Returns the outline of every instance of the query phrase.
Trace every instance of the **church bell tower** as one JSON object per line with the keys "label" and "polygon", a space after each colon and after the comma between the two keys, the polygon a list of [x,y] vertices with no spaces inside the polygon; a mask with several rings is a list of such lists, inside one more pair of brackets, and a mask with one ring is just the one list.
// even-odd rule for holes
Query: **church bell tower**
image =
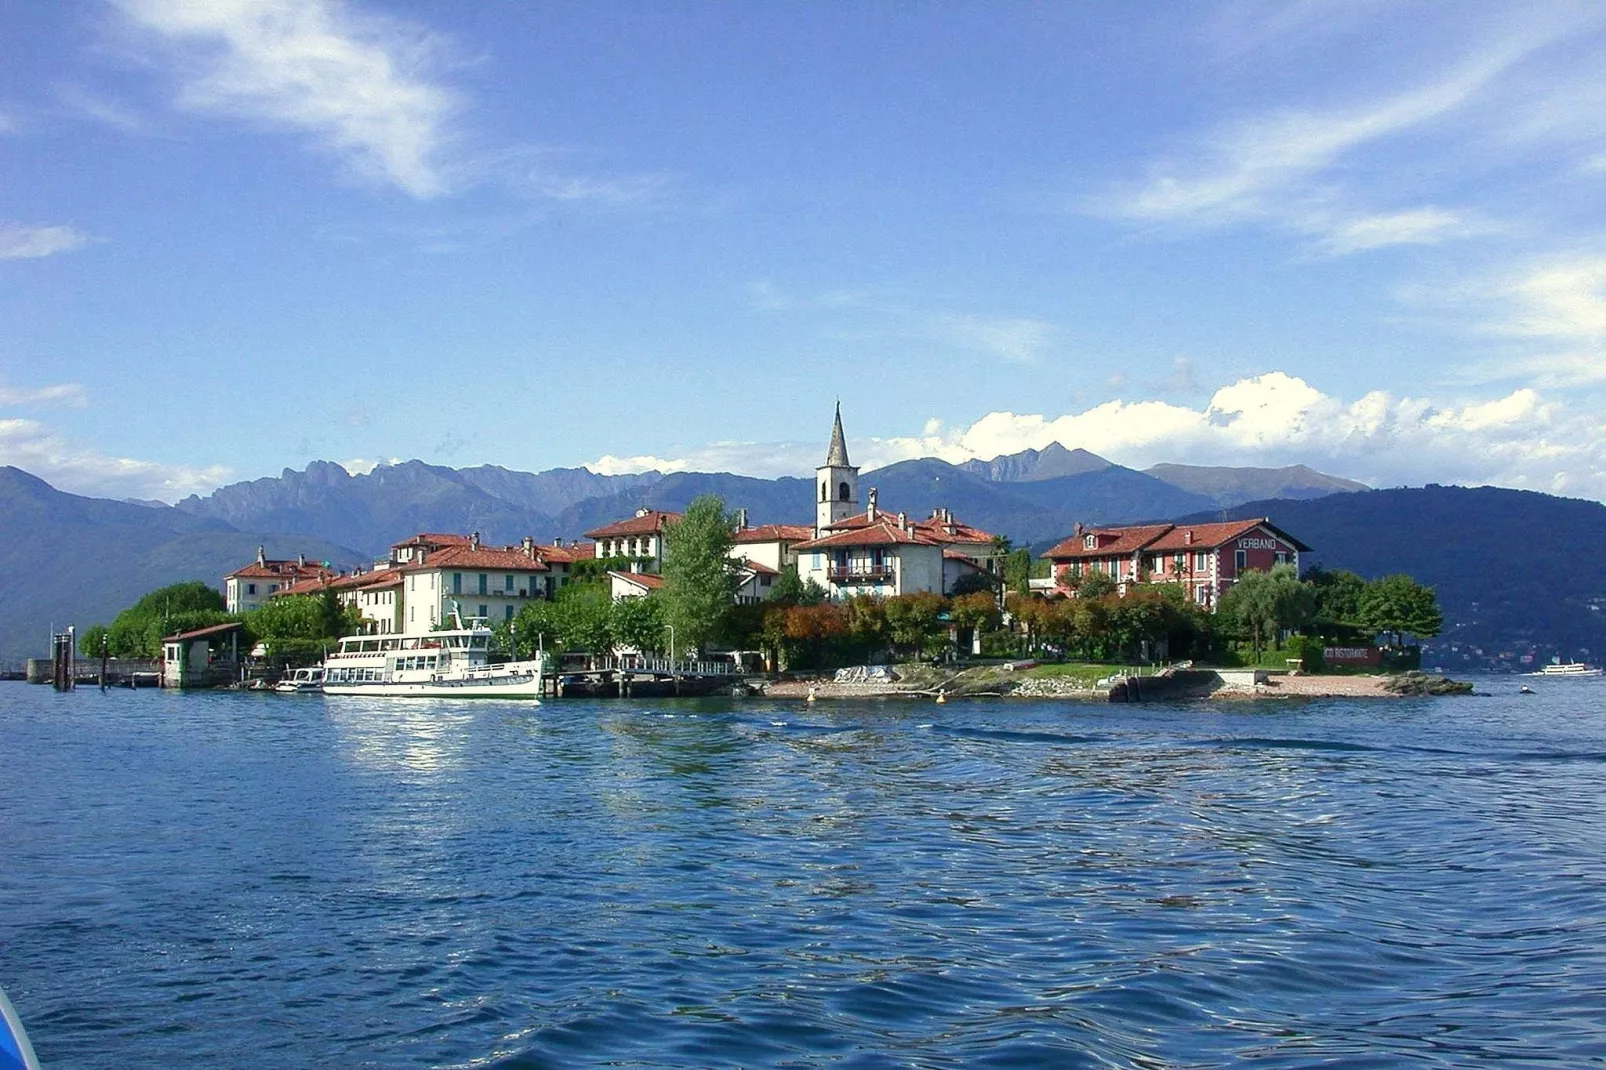
{"label": "church bell tower", "polygon": [[830,444],[825,463],[816,469],[816,536],[831,524],[858,513],[858,467],[850,465],[840,413],[840,403],[838,401]]}

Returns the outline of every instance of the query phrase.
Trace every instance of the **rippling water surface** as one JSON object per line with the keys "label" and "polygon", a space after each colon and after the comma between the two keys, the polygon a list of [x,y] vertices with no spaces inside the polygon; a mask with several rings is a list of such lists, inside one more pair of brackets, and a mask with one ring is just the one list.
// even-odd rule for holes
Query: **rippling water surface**
{"label": "rippling water surface", "polygon": [[1024,1067],[1522,1062],[1606,1063],[1606,688],[1601,681],[1550,681],[1532,698],[1493,678],[1477,699],[1134,707],[1047,703],[554,702],[540,707],[258,695],[76,692],[0,684],[0,974],[47,1067],[573,1067],[577,1066]]}

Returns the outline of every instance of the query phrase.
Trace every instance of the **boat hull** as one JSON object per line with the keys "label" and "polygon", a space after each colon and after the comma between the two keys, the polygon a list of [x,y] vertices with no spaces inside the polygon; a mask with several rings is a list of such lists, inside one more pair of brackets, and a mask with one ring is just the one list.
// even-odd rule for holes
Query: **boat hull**
{"label": "boat hull", "polygon": [[538,702],[541,694],[542,682],[540,672],[508,675],[502,678],[492,677],[404,681],[376,681],[333,684],[325,683],[322,690],[325,695],[348,696],[445,698],[461,699],[476,698],[492,698]]}

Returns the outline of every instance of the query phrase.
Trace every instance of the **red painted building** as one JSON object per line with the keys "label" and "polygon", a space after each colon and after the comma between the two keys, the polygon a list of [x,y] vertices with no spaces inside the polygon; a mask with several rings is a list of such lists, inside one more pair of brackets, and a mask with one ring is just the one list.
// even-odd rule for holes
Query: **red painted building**
{"label": "red painted building", "polygon": [[1122,595],[1133,582],[1172,582],[1184,584],[1194,602],[1213,609],[1243,571],[1267,570],[1284,563],[1299,567],[1299,554],[1311,552],[1309,547],[1263,518],[1219,523],[1195,524],[1166,524],[1104,528],[1077,528],[1073,534],[1043,555],[1053,562],[1057,590],[1069,594],[1068,578],[1078,570],[1100,571],[1114,579]]}

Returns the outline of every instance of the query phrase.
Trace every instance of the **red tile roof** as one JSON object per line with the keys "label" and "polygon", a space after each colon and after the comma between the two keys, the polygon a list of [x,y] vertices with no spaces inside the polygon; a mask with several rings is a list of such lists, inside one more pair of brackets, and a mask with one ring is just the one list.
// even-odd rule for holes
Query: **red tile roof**
{"label": "red tile roof", "polygon": [[814,529],[808,525],[769,524],[740,530],[733,533],[733,542],[738,545],[753,543],[808,540],[814,538]]}
{"label": "red tile roof", "polygon": [[482,546],[458,545],[444,548],[428,555],[424,562],[414,562],[399,566],[392,571],[414,572],[447,569],[480,569],[506,571],[545,572],[551,568],[542,560],[529,554],[521,547],[507,547],[497,548]]}
{"label": "red tile roof", "polygon": [[406,540],[392,545],[396,549],[415,546],[434,546],[438,547],[461,546],[469,545],[472,540],[472,536],[447,533],[419,533]]}
{"label": "red tile roof", "polygon": [[780,575],[778,571],[764,564],[745,559],[740,562],[739,567],[744,570],[757,574]]}
{"label": "red tile roof", "polygon": [[1216,548],[1257,528],[1263,527],[1301,552],[1308,552],[1310,548],[1270,523],[1268,518],[1258,518],[1238,521],[1176,526],[1149,548],[1155,552]]}
{"label": "red tile roof", "polygon": [[622,536],[660,533],[667,524],[678,521],[682,515],[678,513],[654,510],[647,510],[643,514],[613,523],[585,533],[586,538],[608,538]]}
{"label": "red tile roof", "polygon": [[228,622],[163,637],[163,642],[190,640],[224,633],[243,628],[243,624],[239,622]]}
{"label": "red tile roof", "polygon": [[288,578],[293,581],[335,575],[333,571],[312,562],[303,563],[296,560],[267,560],[259,564],[255,562],[228,574],[225,578],[254,579],[281,579]]}
{"label": "red tile roof", "polygon": [[615,577],[647,590],[654,590],[661,589],[665,582],[662,576],[648,573],[636,573],[622,572],[610,570],[607,574],[611,577]]}
{"label": "red tile roof", "polygon": [[589,558],[594,556],[594,546],[587,544],[583,550],[578,546],[564,547],[536,544],[534,548],[539,557],[549,562],[564,564],[570,564],[581,558]]}
{"label": "red tile roof", "polygon": [[[1258,527],[1263,527],[1301,552],[1308,552],[1310,548],[1263,518],[1236,521],[1186,525],[1161,524],[1114,528],[1091,529],[1069,537],[1050,549],[1042,556],[1056,560],[1100,558],[1129,555],[1137,551],[1163,552],[1214,549]],[[1097,546],[1091,550],[1084,546],[1085,537],[1090,534],[1096,536]]]}
{"label": "red tile roof", "polygon": [[[1053,559],[1097,558],[1127,555],[1145,547],[1171,529],[1170,523],[1116,528],[1089,529],[1066,538],[1042,556]],[[1096,547],[1090,549],[1085,547],[1085,538],[1088,534],[1095,536]]]}
{"label": "red tile roof", "polygon": [[938,541],[915,530],[900,529],[894,521],[879,519],[874,523],[837,531],[817,539],[795,544],[793,549],[802,550],[825,549],[858,546],[898,545],[941,545]]}
{"label": "red tile roof", "polygon": [[[908,519],[909,526],[934,541],[944,543],[989,543],[994,538],[993,534],[959,521],[929,517],[924,519]],[[859,529],[875,524],[887,522],[896,523],[896,515],[878,507],[876,521],[869,520],[868,511],[848,517],[827,526],[825,530],[834,532]]]}

